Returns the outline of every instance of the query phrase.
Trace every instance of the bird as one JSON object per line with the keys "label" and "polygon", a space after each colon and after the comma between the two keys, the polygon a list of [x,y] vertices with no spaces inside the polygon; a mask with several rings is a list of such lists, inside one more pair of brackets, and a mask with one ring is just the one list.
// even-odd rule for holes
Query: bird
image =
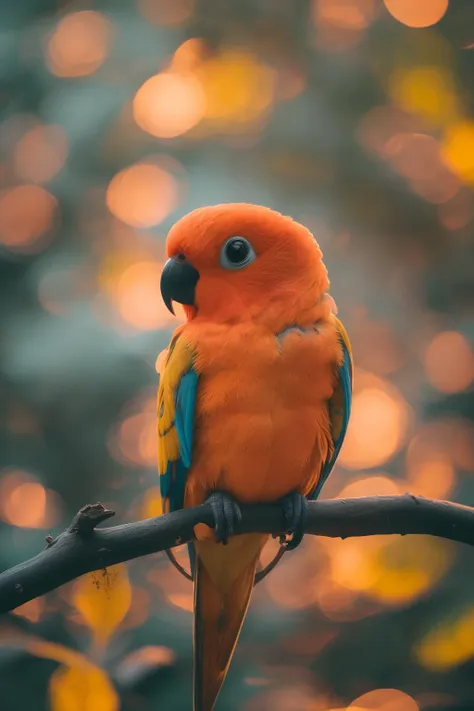
{"label": "bird", "polygon": [[241,505],[273,502],[281,506],[286,548],[295,549],[302,540],[308,501],[316,498],[334,466],[346,434],[351,408],[353,373],[353,358],[348,333],[336,314],[335,303],[329,293],[329,281],[319,245],[310,230],[288,216],[263,206],[244,203],[228,203],[198,208],[177,221],[166,236],[166,260],[161,273],[160,289],[165,306],[174,314],[174,303],[181,303],[186,320],[173,333],[168,347],[159,354],[156,364],[159,379],[157,403],[158,437],[158,472],[164,513],[208,503],[213,513],[214,529],[201,524],[195,527],[196,538],[188,547],[194,590],[194,711],[212,711],[225,679],[249,605],[259,557],[269,535],[257,533],[235,535],[242,518]]}

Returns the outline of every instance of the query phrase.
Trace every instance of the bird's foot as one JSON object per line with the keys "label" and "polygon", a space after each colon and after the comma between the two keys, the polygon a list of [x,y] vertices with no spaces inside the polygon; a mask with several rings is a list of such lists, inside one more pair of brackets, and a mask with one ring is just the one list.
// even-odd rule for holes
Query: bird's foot
{"label": "bird's foot", "polygon": [[235,528],[242,520],[242,515],[240,507],[236,500],[228,494],[223,492],[215,492],[205,501],[211,506],[214,518],[214,531],[217,541],[227,545],[228,538],[234,533]]}
{"label": "bird's foot", "polygon": [[[304,533],[304,529],[308,507],[308,502],[305,496],[297,491],[293,491],[280,500],[283,510],[286,528],[284,533],[280,538],[280,542],[288,550],[293,550],[301,543]],[[289,534],[292,538],[287,538]]]}

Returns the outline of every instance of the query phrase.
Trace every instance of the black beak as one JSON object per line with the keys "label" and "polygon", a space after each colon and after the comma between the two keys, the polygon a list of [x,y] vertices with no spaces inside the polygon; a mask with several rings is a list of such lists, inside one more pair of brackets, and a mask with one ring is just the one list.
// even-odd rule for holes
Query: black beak
{"label": "black beak", "polygon": [[160,287],[163,300],[170,312],[174,314],[172,303],[174,301],[186,305],[194,305],[195,293],[195,287],[199,278],[199,273],[182,255],[168,259],[164,266],[161,277]]}

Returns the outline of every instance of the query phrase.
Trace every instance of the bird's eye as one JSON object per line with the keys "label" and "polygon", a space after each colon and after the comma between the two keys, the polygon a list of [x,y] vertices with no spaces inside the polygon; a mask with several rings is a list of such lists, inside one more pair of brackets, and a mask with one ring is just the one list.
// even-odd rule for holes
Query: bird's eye
{"label": "bird's eye", "polygon": [[235,236],[228,239],[223,246],[221,251],[220,260],[221,266],[227,269],[240,269],[246,266],[255,260],[256,256],[254,249],[248,240],[242,237]]}

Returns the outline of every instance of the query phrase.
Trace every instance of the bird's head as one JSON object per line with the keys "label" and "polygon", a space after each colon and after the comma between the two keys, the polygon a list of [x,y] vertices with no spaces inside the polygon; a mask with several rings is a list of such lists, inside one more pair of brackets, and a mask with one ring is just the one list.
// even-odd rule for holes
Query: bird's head
{"label": "bird's head", "polygon": [[161,291],[166,306],[172,311],[172,301],[183,304],[189,321],[197,317],[216,322],[234,322],[251,318],[277,326],[278,314],[285,313],[285,323],[293,311],[296,316],[310,309],[324,297],[329,283],[320,248],[309,230],[291,219],[265,207],[247,204],[223,204],[198,209],[185,216],[174,225],[167,237],[167,259],[161,278]]}

